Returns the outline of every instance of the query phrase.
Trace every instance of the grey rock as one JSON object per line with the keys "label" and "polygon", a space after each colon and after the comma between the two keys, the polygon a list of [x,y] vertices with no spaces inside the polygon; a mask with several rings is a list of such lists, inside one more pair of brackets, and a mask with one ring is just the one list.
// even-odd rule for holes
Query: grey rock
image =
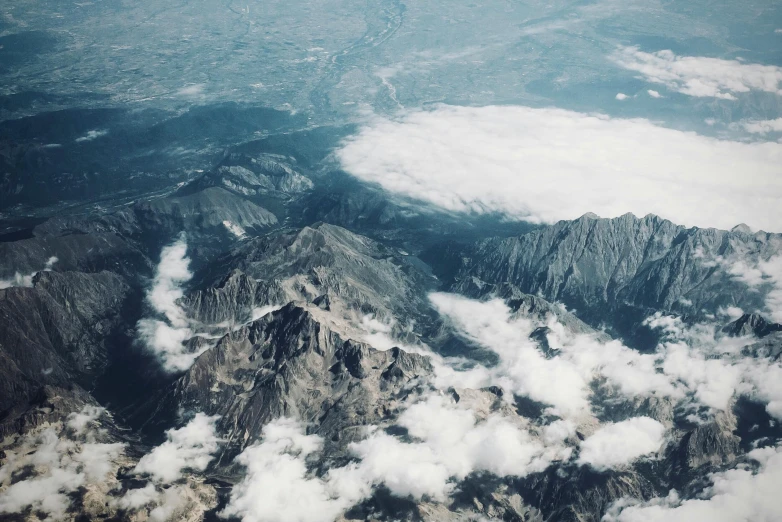
{"label": "grey rock", "polygon": [[782,332],[782,324],[774,323],[767,321],[764,317],[759,314],[743,314],[742,316],[724,327],[722,331],[727,334],[734,337],[749,336],[754,336],[759,338],[763,338],[776,332]]}
{"label": "grey rock", "polygon": [[107,272],[88,274],[73,272],[43,272],[35,277],[33,288],[11,288],[0,291],[0,351],[2,379],[0,379],[0,410],[5,410],[29,399],[45,384],[68,388],[73,382],[88,386],[103,369],[107,361],[107,344],[110,333],[122,323],[120,312],[129,288],[118,275]]}
{"label": "grey rock", "polygon": [[363,437],[361,426],[378,422],[389,415],[394,406],[394,399],[414,377],[428,374],[432,370],[427,358],[399,350],[377,351],[364,344],[345,339],[315,319],[309,311],[291,304],[221,338],[214,347],[202,354],[195,363],[177,382],[171,398],[178,407],[221,415],[221,427],[234,447],[242,448],[258,439],[263,425],[278,416],[292,416],[314,424],[318,432],[330,443],[343,448],[352,440]]}
{"label": "grey rock", "polygon": [[737,306],[746,309],[763,309],[766,290],[748,293],[746,284],[731,276],[719,263],[735,258],[752,265],[782,252],[782,235],[762,232],[748,234],[743,230],[731,231],[682,227],[653,215],[640,218],[628,214],[618,218],[602,219],[587,215],[574,221],[563,221],[518,237],[487,239],[470,247],[444,254],[457,264],[455,288],[463,287],[465,278],[472,277],[489,284],[511,283],[524,292],[541,295],[549,300],[560,301],[577,310],[578,315],[592,325],[626,322],[635,325],[651,311],[678,312],[697,318],[716,312],[720,306]]}
{"label": "grey rock", "polygon": [[277,223],[276,217],[265,209],[222,188],[213,187],[185,196],[158,199],[138,204],[135,209],[146,228],[175,234],[182,231],[202,233],[218,227],[224,233],[229,233],[225,228],[225,222],[240,226],[245,229],[269,227]]}

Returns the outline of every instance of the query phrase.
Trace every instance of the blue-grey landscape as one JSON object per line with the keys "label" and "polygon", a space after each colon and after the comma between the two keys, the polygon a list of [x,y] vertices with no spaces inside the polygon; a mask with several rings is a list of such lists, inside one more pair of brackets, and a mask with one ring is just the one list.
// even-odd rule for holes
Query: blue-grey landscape
{"label": "blue-grey landscape", "polygon": [[381,1],[83,0],[3,0],[0,11],[0,521],[376,522],[775,522],[782,519],[782,234],[782,3],[775,1]]}

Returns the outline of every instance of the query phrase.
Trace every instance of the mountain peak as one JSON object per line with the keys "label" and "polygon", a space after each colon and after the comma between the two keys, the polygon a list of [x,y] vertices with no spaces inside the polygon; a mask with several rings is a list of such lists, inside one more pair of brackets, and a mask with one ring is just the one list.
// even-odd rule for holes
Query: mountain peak
{"label": "mountain peak", "polygon": [[735,337],[747,335],[753,335],[759,338],[762,338],[776,331],[782,331],[782,324],[774,323],[770,322],[759,314],[754,313],[743,315],[723,328],[723,332]]}
{"label": "mountain peak", "polygon": [[750,234],[752,234],[752,231],[749,226],[743,223],[740,223],[731,229],[731,232]]}

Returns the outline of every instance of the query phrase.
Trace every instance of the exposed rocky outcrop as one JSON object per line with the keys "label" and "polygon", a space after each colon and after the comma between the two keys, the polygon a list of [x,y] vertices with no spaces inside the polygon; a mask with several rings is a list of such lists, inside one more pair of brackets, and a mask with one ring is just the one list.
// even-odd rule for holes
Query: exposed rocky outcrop
{"label": "exposed rocky outcrop", "polygon": [[[426,294],[427,289],[434,288],[436,281],[422,269],[422,264],[368,238],[354,234],[342,228],[323,223],[319,223],[299,230],[282,232],[250,241],[234,250],[225,258],[218,260],[214,265],[212,279],[219,282],[216,290],[207,290],[188,299],[188,307],[195,309],[199,319],[208,317],[211,321],[232,319],[235,307],[260,306],[274,304],[280,305],[292,300],[310,301],[328,294],[333,315],[360,320],[362,315],[371,314],[385,322],[419,320],[430,314]],[[226,266],[242,272],[243,276],[235,272],[226,278]]]}
{"label": "exposed rocky outcrop", "polygon": [[129,286],[116,274],[105,271],[91,274],[74,272],[41,272],[33,280],[33,288],[10,288],[0,291],[0,355],[2,359],[0,385],[0,411],[5,412],[3,422],[13,421],[15,408],[21,404],[23,408],[45,385],[69,388],[76,383],[87,388],[102,371],[107,363],[107,347],[112,331],[122,325],[121,313],[124,300],[129,292]]}
{"label": "exposed rocky outcrop", "polygon": [[774,323],[767,320],[760,314],[752,313],[754,314],[744,314],[739,318],[724,327],[722,331],[727,334],[734,337],[750,336],[754,336],[761,339],[765,337],[778,332],[782,332],[782,324]]}
{"label": "exposed rocky outcrop", "polygon": [[13,242],[0,243],[0,258],[3,262],[0,266],[0,279],[12,278],[16,272],[26,274],[43,270],[52,257],[57,257],[55,268],[59,271],[72,271],[89,272],[112,271],[128,278],[137,278],[139,274],[149,273],[152,269],[152,263],[138,244],[133,241],[112,232],[93,232],[89,233],[70,233],[65,235],[36,237]]}
{"label": "exposed rocky outcrop", "polygon": [[746,284],[730,271],[734,262],[741,261],[749,267],[782,253],[782,235],[762,232],[750,234],[740,229],[729,231],[682,227],[651,214],[641,219],[628,214],[618,218],[603,219],[588,215],[573,221],[563,221],[518,237],[487,239],[466,248],[455,247],[439,252],[429,252],[426,258],[440,264],[445,273],[455,278],[454,289],[468,291],[475,286],[467,278],[474,278],[488,284],[511,283],[526,293],[539,294],[551,301],[560,301],[577,310],[581,318],[593,325],[608,324],[624,335],[633,334],[633,329],[652,311],[674,312],[695,317],[717,312],[720,307],[735,306],[749,310],[764,309],[764,291],[748,292]]}
{"label": "exposed rocky outcrop", "polygon": [[[360,427],[383,420],[393,412],[398,395],[413,378],[426,375],[432,370],[429,361],[424,357],[397,349],[378,351],[365,344],[345,339],[321,323],[308,311],[292,303],[220,338],[215,346],[200,356],[191,368],[177,382],[171,398],[179,407],[221,415],[220,424],[236,450],[257,440],[264,424],[277,417],[289,416],[312,422],[328,444],[342,448],[363,435]],[[330,450],[331,457],[338,456]]]}

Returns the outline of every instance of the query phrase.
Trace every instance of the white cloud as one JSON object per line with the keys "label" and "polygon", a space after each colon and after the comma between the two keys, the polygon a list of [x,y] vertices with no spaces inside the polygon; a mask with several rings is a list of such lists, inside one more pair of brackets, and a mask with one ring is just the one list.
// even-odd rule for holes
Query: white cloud
{"label": "white cloud", "polygon": [[735,279],[744,283],[751,288],[758,288],[765,287],[767,291],[765,298],[765,307],[773,321],[782,323],[782,255],[777,255],[765,260],[760,260],[755,265],[742,260],[731,262],[721,258],[715,262],[727,267],[727,272]]}
{"label": "white cloud", "polygon": [[125,495],[116,501],[116,504],[121,508],[125,510],[136,510],[159,500],[159,494],[155,487],[155,485],[151,483],[147,483],[143,488],[129,490]]}
{"label": "white cloud", "polygon": [[626,94],[622,93],[617,93],[615,99],[621,101],[628,99],[628,97]]}
{"label": "white cloud", "polygon": [[741,122],[742,127],[749,133],[758,134],[765,134],[775,132],[782,132],[782,118],[778,118],[771,120],[759,120],[745,121]]}
{"label": "white cloud", "polygon": [[245,479],[233,488],[229,503],[221,515],[238,517],[244,522],[330,522],[346,509],[372,494],[373,486],[383,484],[395,495],[417,499],[428,498],[443,501],[450,495],[456,483],[474,471],[487,471],[500,476],[522,476],[545,469],[552,461],[569,458],[571,452],[557,441],[547,447],[524,429],[495,413],[480,422],[471,411],[460,407],[444,397],[432,395],[403,411],[398,421],[415,440],[408,444],[371,426],[367,438],[348,447],[358,461],[340,468],[333,468],[321,479],[307,470],[307,457],[321,450],[323,440],[317,435],[305,435],[303,424],[290,419],[277,419],[264,427],[262,442],[246,449],[236,460],[247,468]]}
{"label": "white cloud", "polygon": [[[718,324],[685,325],[681,319],[657,313],[646,320],[645,325],[662,332],[663,338],[653,353],[640,353],[615,340],[604,342],[591,335],[569,333],[553,316],[542,322],[514,316],[501,300],[479,302],[455,294],[430,294],[435,309],[452,322],[458,332],[499,356],[499,362],[491,367],[474,364],[463,364],[458,360],[431,356],[435,371],[434,384],[442,390],[450,386],[472,388],[496,385],[513,394],[521,395],[551,406],[550,412],[568,419],[590,414],[591,387],[598,382],[626,398],[647,397],[666,397],[686,407],[704,407],[716,411],[728,409],[735,394],[748,395],[766,404],[769,414],[782,420],[782,364],[763,358],[746,357],[742,351],[749,340],[720,335]],[[545,356],[536,342],[528,337],[539,325],[548,327],[547,342],[554,355]]]}
{"label": "white cloud", "polygon": [[697,97],[711,97],[736,100],[735,93],[745,93],[753,90],[781,94],[782,67],[754,64],[746,64],[736,60],[726,60],[704,57],[677,56],[670,49],[651,53],[640,51],[638,47],[622,47],[611,58],[622,67],[639,72],[648,81],[665,85],[671,89],[684,94]]}
{"label": "white cloud", "polygon": [[426,497],[443,502],[449,495],[456,483],[475,471],[485,471],[498,476],[523,476],[546,469],[553,461],[570,458],[570,449],[557,444],[547,446],[524,429],[499,414],[492,414],[480,422],[471,410],[460,407],[447,397],[431,395],[423,400],[411,406],[400,415],[398,424],[406,428],[416,442],[407,443],[382,432],[375,432],[365,439],[350,445],[351,452],[360,459],[359,463],[328,472],[332,487],[346,495],[361,484],[383,484],[396,496],[418,499]]}
{"label": "white cloud", "polygon": [[[38,271],[23,275],[17,271],[11,279],[5,279],[7,280],[0,279],[0,289],[3,289],[13,287],[32,287],[33,285],[32,281],[37,272]],[[43,270],[41,271],[51,271],[54,264],[58,261],[58,257],[52,256],[47,261]]]}
{"label": "white cloud", "polygon": [[141,458],[134,469],[137,474],[147,474],[160,483],[170,483],[182,477],[183,470],[187,469],[204,470],[212,459],[219,446],[220,440],[217,436],[215,430],[216,416],[207,416],[199,412],[188,424],[181,428],[166,431],[168,440]]}
{"label": "white cloud", "polygon": [[186,255],[187,245],[183,234],[177,241],[163,248],[152,286],[147,293],[146,299],[156,313],[164,316],[166,320],[147,318],[141,319],[137,325],[138,334],[149,350],[159,358],[164,369],[170,372],[185,371],[202,352],[188,352],[184,343],[195,335],[191,327],[191,322],[177,302],[184,295],[182,285],[191,279],[192,275],[189,269],[189,259]]}
{"label": "white cloud", "polygon": [[[458,332],[499,356],[498,364],[490,368],[474,366],[462,371],[452,365],[443,366],[436,363],[436,383],[439,387],[456,386],[476,388],[491,385],[498,385],[511,392],[552,406],[552,412],[563,417],[577,417],[590,414],[590,384],[598,377],[606,378],[608,385],[626,397],[649,396],[654,395],[681,398],[684,394],[672,381],[671,377],[659,372],[663,359],[662,354],[642,354],[625,346],[619,341],[602,342],[591,335],[572,335],[552,316],[544,323],[535,322],[523,317],[515,317],[501,300],[482,302],[451,294],[436,293],[429,296],[438,312],[452,321]],[[547,358],[529,336],[539,326],[548,326],[547,342],[556,355]]]}
{"label": "white cloud", "polygon": [[577,462],[584,465],[588,465],[598,470],[605,470],[627,465],[641,457],[658,451],[662,445],[665,429],[663,425],[657,421],[648,417],[635,417],[617,423],[603,426],[581,443],[581,451]]}
{"label": "white cloud", "polygon": [[632,499],[623,499],[613,505],[603,519],[607,522],[707,522],[761,521],[770,522],[782,519],[782,497],[778,491],[782,478],[782,451],[778,447],[753,450],[748,456],[760,464],[756,472],[740,468],[710,475],[712,485],[704,489],[698,498],[682,500],[674,490],[666,497],[644,502]]}
{"label": "white cloud", "polygon": [[322,448],[322,439],[315,435],[305,435],[303,425],[291,419],[282,418],[273,421],[263,427],[263,441],[245,449],[235,460],[246,468],[246,474],[242,481],[233,487],[229,501],[221,515],[237,517],[244,522],[331,522],[345,509],[350,506],[350,502],[339,498],[332,494],[323,480],[310,475],[307,469],[306,457]]}
{"label": "white cloud", "polygon": [[176,301],[184,295],[181,286],[192,278],[192,274],[189,270],[189,260],[186,256],[187,246],[184,235],[172,244],[163,248],[151,290],[147,293],[147,300],[157,312],[163,313],[171,324],[175,327],[184,327],[188,325],[188,321],[184,311],[178,305]]}
{"label": "white cloud", "polygon": [[147,508],[148,512],[148,520],[155,522],[164,522],[183,519],[187,511],[182,511],[189,502],[188,497],[192,494],[187,485],[174,485],[158,489],[154,483],[148,483],[142,488],[129,490],[120,498],[114,500],[113,504],[120,509],[132,512]]}
{"label": "white cloud", "polygon": [[729,407],[731,399],[737,394],[746,395],[764,403],[769,414],[777,419],[782,419],[782,363],[762,357],[745,356],[741,350],[749,341],[744,338],[718,337],[716,325],[703,325],[685,326],[680,319],[658,313],[646,320],[648,326],[663,330],[664,337],[657,349],[663,355],[662,372],[688,393],[687,400],[717,410],[723,410]]}
{"label": "white cloud", "polygon": [[515,218],[549,223],[593,212],[608,218],[631,212],[641,216],[651,212],[685,225],[730,228],[743,221],[755,229],[778,230],[782,219],[782,143],[746,143],[726,141],[661,127],[642,119],[621,119],[554,109],[535,109],[515,106],[455,107],[442,105],[430,110],[407,112],[395,120],[374,118],[335,152],[344,169],[360,179],[376,183],[391,192],[421,200],[454,212],[499,212]]}
{"label": "white cloud", "polygon": [[75,139],[75,142],[79,143],[83,142],[92,141],[100,137],[104,136],[108,134],[108,130],[91,130],[85,135]]}
{"label": "white cloud", "polygon": [[727,317],[732,320],[735,320],[739,318],[744,315],[744,310],[739,307],[731,306],[725,307],[720,307],[717,312],[720,315],[728,316]]}
{"label": "white cloud", "polygon": [[74,412],[69,415],[65,425],[78,435],[85,435],[89,430],[93,429],[96,422],[105,411],[102,407],[90,405],[85,405],[80,412]]}
{"label": "white cloud", "polygon": [[139,335],[154,354],[160,358],[164,369],[170,372],[184,371],[188,369],[201,352],[192,353],[185,350],[184,343],[193,337],[193,332],[188,328],[173,328],[163,321],[151,319],[141,319],[137,326]]}
{"label": "white cloud", "polygon": [[512,319],[508,307],[499,299],[482,302],[451,294],[435,293],[430,295],[431,302],[440,314],[450,319],[461,333],[478,344],[496,353],[501,360],[496,367],[440,376],[440,386],[444,388],[443,378],[453,378],[455,382],[463,381],[461,377],[486,379],[484,383],[463,384],[464,387],[478,387],[495,383],[518,395],[527,396],[534,400],[551,406],[554,413],[564,416],[576,416],[589,410],[588,381],[573,363],[561,357],[545,358],[535,342],[528,338],[536,326],[530,320],[523,318]]}
{"label": "white cloud", "polygon": [[[6,449],[5,463],[0,469],[0,513],[21,513],[28,509],[47,514],[49,520],[63,520],[72,503],[68,495],[87,485],[103,483],[115,467],[114,461],[124,452],[125,445],[118,443],[99,443],[94,441],[99,432],[91,427],[89,421],[82,423],[79,419],[96,419],[103,410],[87,406],[79,413],[72,415],[71,436],[66,436],[63,429],[59,435],[57,426],[50,426],[39,432],[27,433],[19,446],[12,449]],[[14,480],[25,471],[23,480]]]}
{"label": "white cloud", "polygon": [[653,90],[649,89],[651,90],[647,90],[647,94],[648,93],[650,97],[655,98],[660,98],[663,96],[657,91]]}

